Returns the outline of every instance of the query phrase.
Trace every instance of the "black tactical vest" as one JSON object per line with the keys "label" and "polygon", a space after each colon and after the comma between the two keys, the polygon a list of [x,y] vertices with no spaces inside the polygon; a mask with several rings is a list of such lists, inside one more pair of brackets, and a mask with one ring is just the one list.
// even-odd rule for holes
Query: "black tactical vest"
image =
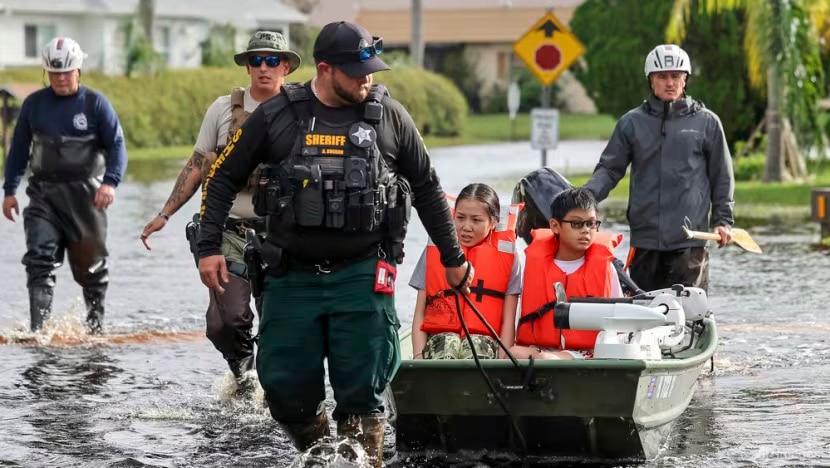
{"label": "black tactical vest", "polygon": [[[389,93],[383,85],[374,85],[365,101],[362,119],[341,124],[326,122],[313,116],[308,87],[300,84],[285,84],[282,88],[297,119],[298,135],[289,156],[276,165],[269,165],[264,168],[254,203],[257,215],[267,215],[268,238],[296,256],[312,259],[349,258],[360,255],[381,242],[400,237],[400,248],[391,249],[402,259],[402,236],[389,225],[389,216],[399,225],[403,216],[396,207],[407,206],[406,221],[408,221],[409,185],[395,176],[382,156],[377,144],[377,128],[384,114],[381,99]],[[389,215],[392,208],[397,212]]]}

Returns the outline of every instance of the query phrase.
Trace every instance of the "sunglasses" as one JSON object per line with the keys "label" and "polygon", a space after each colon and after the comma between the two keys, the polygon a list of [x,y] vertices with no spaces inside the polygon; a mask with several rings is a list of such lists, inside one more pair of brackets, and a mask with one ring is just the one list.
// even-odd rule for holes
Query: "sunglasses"
{"label": "sunglasses", "polygon": [[373,44],[360,48],[355,51],[337,51],[332,54],[351,61],[357,58],[358,61],[362,63],[368,61],[373,57],[379,55],[383,52],[383,41],[382,37],[373,37]]}
{"label": "sunglasses", "polygon": [[257,55],[248,55],[248,63],[251,67],[258,68],[260,67],[263,61],[265,62],[267,67],[272,68],[279,66],[281,62],[281,57],[276,55],[261,56]]}
{"label": "sunglasses", "polygon": [[598,230],[602,222],[598,220],[569,220],[561,219],[560,221],[564,223],[569,223],[574,230],[579,230],[586,226],[590,229],[594,229]]}

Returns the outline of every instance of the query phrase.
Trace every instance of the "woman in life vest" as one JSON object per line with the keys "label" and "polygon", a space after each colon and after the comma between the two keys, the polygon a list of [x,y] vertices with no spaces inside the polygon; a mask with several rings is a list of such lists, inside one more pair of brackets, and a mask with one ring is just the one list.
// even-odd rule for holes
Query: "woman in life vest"
{"label": "woman in life vest", "polygon": [[622,235],[598,232],[601,222],[597,218],[597,204],[591,193],[581,188],[564,190],[555,197],[551,205],[550,229],[539,229],[532,231],[533,240],[525,251],[526,260],[522,301],[522,310],[517,329],[516,346],[510,349],[516,358],[553,359],[581,359],[591,357],[598,331],[586,330],[560,330],[554,326],[552,306],[556,300],[553,284],[559,282],[564,286],[567,297],[623,297],[622,290],[616,271],[611,263],[614,258],[613,248],[621,241]]}
{"label": "woman in life vest", "polygon": [[[469,298],[508,349],[514,342],[515,320],[522,275],[522,259],[515,247],[515,220],[519,208],[511,206],[500,224],[500,206],[497,193],[485,184],[474,183],[465,187],[457,197],[453,215],[458,238],[466,256],[476,268]],[[435,246],[428,245],[416,266],[409,284],[418,290],[412,329],[414,359],[470,359],[473,347],[480,359],[496,359],[503,353],[487,327],[467,303],[447,282],[441,265],[439,252]],[[470,340],[465,335],[461,317],[469,332]]]}

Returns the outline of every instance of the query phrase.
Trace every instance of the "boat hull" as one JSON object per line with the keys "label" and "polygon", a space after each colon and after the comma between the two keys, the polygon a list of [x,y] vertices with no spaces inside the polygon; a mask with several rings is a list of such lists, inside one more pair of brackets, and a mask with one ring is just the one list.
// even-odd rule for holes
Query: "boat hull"
{"label": "boat hull", "polygon": [[[673,358],[656,361],[596,359],[588,360],[536,361],[530,372],[527,367],[528,361],[520,361],[523,369],[518,369],[508,360],[481,361],[483,369],[525,440],[524,445],[512,428],[511,421],[486,383],[480,369],[470,360],[405,360],[391,385],[396,424],[396,443],[399,453],[414,453],[432,451],[487,450],[537,456],[585,456],[601,458],[653,458],[665,442],[673,422],[689,405],[701,368],[713,354],[718,342],[714,319],[704,319],[704,331],[692,347]],[[402,349],[412,351],[407,333],[401,339]]]}

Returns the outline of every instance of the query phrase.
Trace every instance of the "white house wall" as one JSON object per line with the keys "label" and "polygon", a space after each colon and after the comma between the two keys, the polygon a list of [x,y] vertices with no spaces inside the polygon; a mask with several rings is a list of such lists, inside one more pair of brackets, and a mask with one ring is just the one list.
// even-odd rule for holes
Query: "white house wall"
{"label": "white house wall", "polygon": [[[25,15],[0,15],[0,69],[5,67],[40,66],[39,51],[51,37],[38,44],[36,57],[25,58],[25,39],[24,26],[29,24],[54,26],[55,35],[71,37],[79,42],[87,57],[84,70],[101,70],[106,74],[119,75],[124,73],[126,54],[125,38],[123,26],[128,17],[98,15],[57,17],[53,16]],[[200,67],[202,63],[202,53],[201,44],[207,39],[211,26],[208,22],[201,19],[156,18],[154,36],[155,48],[161,52],[165,49],[163,30],[170,31],[166,66],[171,69]],[[244,50],[253,31],[236,29],[234,51]],[[288,36],[288,23],[273,24],[259,28],[278,31]]]}

